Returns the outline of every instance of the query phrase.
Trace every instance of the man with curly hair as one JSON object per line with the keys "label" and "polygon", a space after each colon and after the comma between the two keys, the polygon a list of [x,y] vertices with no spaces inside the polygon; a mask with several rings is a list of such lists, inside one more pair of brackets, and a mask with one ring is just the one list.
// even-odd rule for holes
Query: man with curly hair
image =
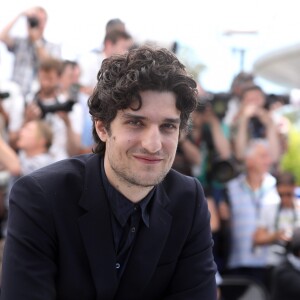
{"label": "man with curly hair", "polygon": [[173,53],[165,49],[141,47],[119,56],[112,56],[103,62],[97,77],[97,85],[88,103],[93,122],[93,133],[96,145],[93,154],[86,154],[61,161],[23,177],[14,186],[11,192],[7,239],[4,253],[1,290],[1,299],[62,299],[66,300],[82,299],[157,300],[216,299],[215,266],[212,253],[212,241],[208,210],[201,186],[196,179],[182,175],[171,169],[177,147],[180,131],[184,130],[197,101],[196,84]]}

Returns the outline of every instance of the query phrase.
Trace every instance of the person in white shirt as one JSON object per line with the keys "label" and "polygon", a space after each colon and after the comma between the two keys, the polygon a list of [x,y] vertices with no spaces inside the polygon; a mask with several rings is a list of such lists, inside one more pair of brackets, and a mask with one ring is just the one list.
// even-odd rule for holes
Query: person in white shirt
{"label": "person in white shirt", "polygon": [[27,104],[25,111],[25,121],[36,119],[43,119],[51,126],[54,136],[50,152],[54,157],[56,161],[78,154],[80,149],[83,124],[83,116],[81,104],[75,101],[71,101],[59,91],[60,76],[62,69],[62,62],[53,58],[49,58],[41,62],[39,69],[38,76],[41,90],[28,96],[26,100]]}
{"label": "person in white shirt", "polygon": [[79,61],[80,68],[81,70],[80,83],[82,87],[82,91],[90,95],[91,95],[97,83],[97,75],[100,67],[104,59],[116,54],[123,54],[131,48],[133,44],[133,40],[130,34],[125,31],[119,30],[110,30],[105,36],[103,44],[103,50],[101,51],[94,50],[82,55]]}
{"label": "person in white shirt", "polygon": [[[0,33],[0,40],[6,45],[8,50],[14,55],[14,62],[11,81],[12,80],[20,85],[22,94],[25,96],[29,93],[32,87],[37,82],[37,71],[39,62],[45,58],[52,57],[61,58],[61,50],[59,45],[47,41],[44,36],[44,32],[47,24],[48,15],[45,9],[39,6],[35,6],[21,12],[15,17],[4,27]],[[17,22],[22,18],[26,18],[27,30],[27,37],[14,37],[11,33]]]}

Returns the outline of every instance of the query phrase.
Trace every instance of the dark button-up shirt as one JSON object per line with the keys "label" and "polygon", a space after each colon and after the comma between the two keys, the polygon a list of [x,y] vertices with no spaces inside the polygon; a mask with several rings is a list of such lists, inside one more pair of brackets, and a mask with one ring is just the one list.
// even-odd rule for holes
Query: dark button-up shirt
{"label": "dark button-up shirt", "polygon": [[113,237],[117,260],[116,267],[119,278],[123,274],[136,236],[139,228],[141,225],[140,219],[142,223],[149,228],[149,215],[150,203],[155,191],[155,187],[147,196],[137,203],[133,203],[112,186],[108,180],[104,168],[104,163],[102,160],[101,170],[101,174],[104,187],[111,210],[111,217]]}

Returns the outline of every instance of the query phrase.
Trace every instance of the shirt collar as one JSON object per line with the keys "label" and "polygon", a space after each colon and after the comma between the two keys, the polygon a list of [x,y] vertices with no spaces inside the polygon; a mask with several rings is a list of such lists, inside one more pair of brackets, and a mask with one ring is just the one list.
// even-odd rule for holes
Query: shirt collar
{"label": "shirt collar", "polygon": [[101,176],[106,194],[109,201],[109,204],[115,217],[122,227],[124,227],[132,213],[137,209],[141,210],[141,216],[144,223],[149,228],[150,224],[149,219],[150,219],[149,210],[150,205],[149,204],[155,192],[156,188],[155,186],[142,200],[137,203],[132,202],[112,186],[109,181],[106,175],[104,167],[104,159],[101,159]]}

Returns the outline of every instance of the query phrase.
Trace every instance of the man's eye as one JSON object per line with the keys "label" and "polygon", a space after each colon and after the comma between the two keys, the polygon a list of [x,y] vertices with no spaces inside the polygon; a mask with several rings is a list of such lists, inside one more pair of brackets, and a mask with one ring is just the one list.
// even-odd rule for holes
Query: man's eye
{"label": "man's eye", "polygon": [[128,121],[128,124],[134,126],[142,126],[143,125],[141,121],[135,120],[132,120]]}
{"label": "man's eye", "polygon": [[174,130],[177,129],[177,126],[173,124],[169,123],[165,123],[167,124],[163,124],[163,128],[170,130]]}

